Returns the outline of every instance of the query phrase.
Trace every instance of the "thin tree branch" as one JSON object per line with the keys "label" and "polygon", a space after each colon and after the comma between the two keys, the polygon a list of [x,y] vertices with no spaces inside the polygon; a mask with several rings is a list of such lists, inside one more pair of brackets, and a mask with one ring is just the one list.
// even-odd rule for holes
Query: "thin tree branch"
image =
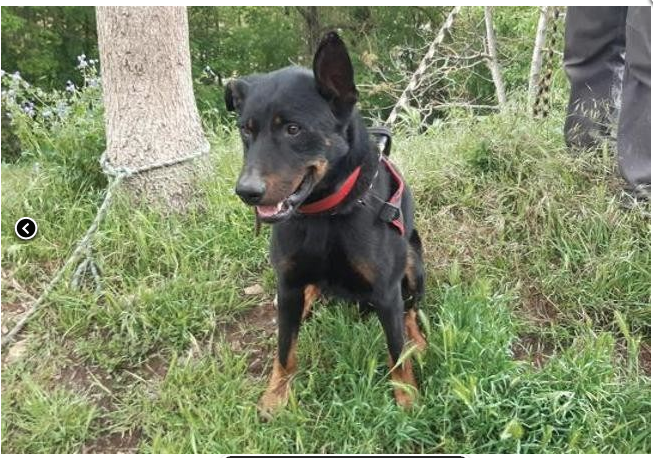
{"label": "thin tree branch", "polygon": [[540,13],[536,33],[529,78],[528,92],[529,98],[529,106],[533,101],[537,91],[537,87],[541,71],[543,59],[543,50],[546,40],[546,34],[548,18],[548,6],[540,7]]}
{"label": "thin tree branch", "polygon": [[436,48],[443,40],[447,31],[452,27],[455,17],[461,9],[459,5],[452,9],[437,35],[429,47],[427,52],[422,59],[417,69],[413,74],[407,86],[402,93],[387,119],[385,124],[391,125],[396,121],[399,111],[407,106],[409,96],[417,87],[419,82],[427,68],[429,63],[434,57]]}
{"label": "thin tree branch", "polygon": [[490,57],[487,60],[488,66],[491,72],[496,90],[498,104],[503,109],[507,103],[506,94],[497,52],[496,39],[492,23],[492,8],[489,6],[485,6],[485,19],[487,40],[488,52]]}

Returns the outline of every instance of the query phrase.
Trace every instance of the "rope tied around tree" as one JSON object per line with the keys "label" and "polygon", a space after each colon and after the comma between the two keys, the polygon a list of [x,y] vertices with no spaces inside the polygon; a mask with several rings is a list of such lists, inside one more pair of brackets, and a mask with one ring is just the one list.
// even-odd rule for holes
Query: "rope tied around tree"
{"label": "rope tied around tree", "polygon": [[109,162],[105,151],[102,155],[99,162],[103,173],[111,178],[106,189],[104,198],[93,221],[68,258],[59,269],[40,295],[6,335],[2,337],[1,346],[3,348],[12,341],[34,314],[41,309],[46,299],[63,277],[65,272],[74,265],[79,262],[71,280],[71,286],[78,289],[82,286],[85,277],[90,276],[95,284],[95,290],[96,294],[101,294],[101,271],[94,260],[92,253],[92,239],[98,230],[101,223],[105,218],[117,188],[125,178],[158,169],[176,165],[194,160],[209,153],[211,145],[206,141],[199,149],[190,154],[177,158],[163,160],[149,165],[133,168],[122,166],[114,166]]}
{"label": "rope tied around tree", "polygon": [[552,30],[547,55],[546,70],[543,76],[540,78],[533,108],[533,116],[536,118],[540,117],[543,118],[547,117],[551,107],[551,86],[553,78],[553,63],[555,55],[555,48],[557,44],[557,39],[558,21],[560,14],[560,8],[553,6],[552,13],[552,18],[551,22]]}

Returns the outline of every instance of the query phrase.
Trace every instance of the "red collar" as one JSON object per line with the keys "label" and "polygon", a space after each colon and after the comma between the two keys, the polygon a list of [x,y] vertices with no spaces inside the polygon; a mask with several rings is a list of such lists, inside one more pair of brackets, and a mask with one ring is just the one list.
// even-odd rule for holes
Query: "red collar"
{"label": "red collar", "polygon": [[349,176],[337,191],[322,199],[299,207],[298,212],[305,214],[313,214],[327,211],[337,206],[348,196],[357,180],[361,170],[359,165]]}

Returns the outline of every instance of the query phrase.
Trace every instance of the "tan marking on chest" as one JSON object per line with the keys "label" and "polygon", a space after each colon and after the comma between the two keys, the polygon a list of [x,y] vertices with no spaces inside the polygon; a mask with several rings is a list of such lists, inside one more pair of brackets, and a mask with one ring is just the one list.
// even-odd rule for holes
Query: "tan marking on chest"
{"label": "tan marking on chest", "polygon": [[374,283],[376,276],[376,269],[374,265],[367,261],[363,260],[356,260],[351,263],[351,267],[364,279],[370,284]]}

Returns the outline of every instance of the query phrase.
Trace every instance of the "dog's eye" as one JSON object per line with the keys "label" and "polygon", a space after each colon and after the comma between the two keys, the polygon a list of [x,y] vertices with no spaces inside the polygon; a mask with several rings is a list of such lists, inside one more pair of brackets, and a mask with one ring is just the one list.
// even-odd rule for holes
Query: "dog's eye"
{"label": "dog's eye", "polygon": [[291,123],[286,126],[286,131],[289,135],[293,136],[297,135],[300,131],[300,126],[296,124],[292,123]]}

